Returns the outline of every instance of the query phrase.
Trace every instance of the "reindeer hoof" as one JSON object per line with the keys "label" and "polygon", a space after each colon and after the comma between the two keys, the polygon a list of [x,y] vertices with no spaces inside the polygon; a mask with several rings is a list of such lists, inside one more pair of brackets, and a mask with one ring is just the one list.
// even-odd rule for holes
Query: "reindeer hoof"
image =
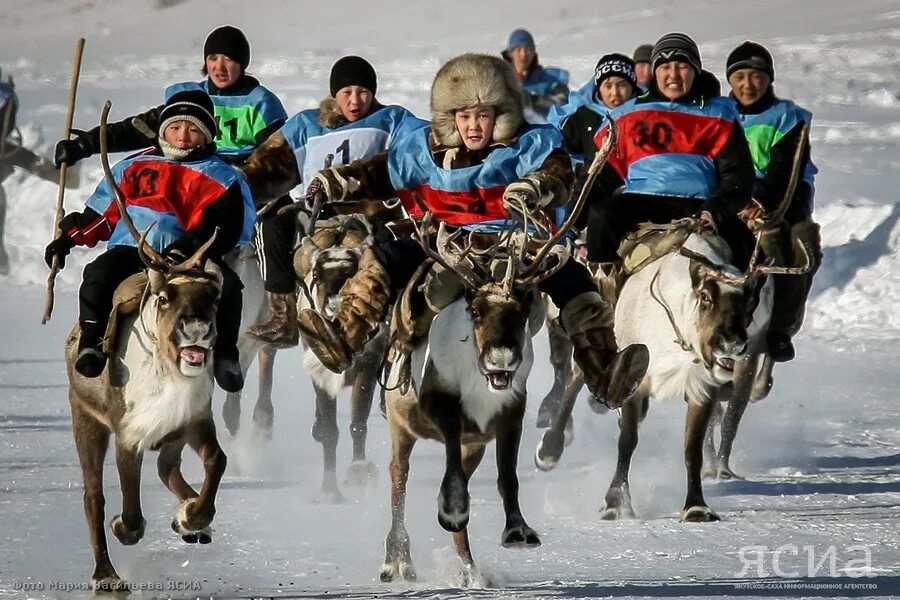
{"label": "reindeer hoof", "polygon": [[606,506],[600,510],[600,519],[610,521],[636,518],[634,511],[630,505],[626,505],[624,506]]}
{"label": "reindeer hoof", "polygon": [[196,507],[198,502],[198,498],[192,498],[182,502],[177,511],[172,524],[174,530],[182,536],[194,534],[208,530],[213,518],[214,511],[208,516],[196,515]]}
{"label": "reindeer hoof", "polygon": [[521,524],[513,527],[507,527],[502,535],[501,544],[504,548],[531,548],[540,546],[541,542],[537,533],[531,528],[525,524]]}
{"label": "reindeer hoof", "polygon": [[323,487],[314,498],[313,501],[317,504],[337,505],[344,504],[348,501],[346,499],[337,487],[323,486]]}
{"label": "reindeer hoof", "polygon": [[707,506],[693,506],[683,510],[680,518],[680,522],[690,522],[694,523],[701,522],[714,522],[722,520],[718,515]]}
{"label": "reindeer hoof", "polygon": [[212,539],[210,527],[195,531],[185,530],[180,527],[176,519],[171,522],[171,527],[173,531],[180,535],[185,543],[196,544],[196,543],[205,544],[211,543]]}
{"label": "reindeer hoof", "polygon": [[392,563],[385,563],[382,568],[379,579],[383,582],[404,581],[417,581],[417,575],[411,562],[404,560],[399,560]]}
{"label": "reindeer hoof", "polygon": [[121,544],[128,546],[136,544],[141,540],[145,533],[146,521],[142,518],[139,527],[134,530],[129,529],[125,524],[120,513],[113,518],[110,523],[110,529]]}
{"label": "reindeer hoof", "polygon": [[743,480],[744,478],[738,475],[728,466],[715,466],[709,469],[704,469],[703,478],[719,481],[739,480]]}
{"label": "reindeer hoof", "polygon": [[345,484],[352,486],[363,487],[374,485],[377,480],[378,473],[378,469],[376,465],[370,461],[366,460],[354,461],[348,468]]}
{"label": "reindeer hoof", "polygon": [[558,463],[563,451],[563,445],[551,431],[547,431],[543,435],[535,450],[534,461],[535,465],[539,470],[547,472],[555,468]]}

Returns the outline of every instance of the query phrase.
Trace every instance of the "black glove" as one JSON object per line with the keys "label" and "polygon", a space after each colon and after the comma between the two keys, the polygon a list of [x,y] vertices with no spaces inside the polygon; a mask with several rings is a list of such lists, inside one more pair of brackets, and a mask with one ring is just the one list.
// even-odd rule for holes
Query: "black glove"
{"label": "black glove", "polygon": [[53,258],[58,257],[58,266],[60,270],[64,268],[65,264],[65,258],[76,244],[70,237],[64,234],[61,234],[49,244],[45,247],[45,261],[48,267],[52,267]]}
{"label": "black glove", "polygon": [[71,166],[79,161],[92,155],[94,152],[93,144],[87,132],[73,128],[70,133],[75,137],[72,139],[58,141],[55,148],[54,159],[55,166],[59,168],[64,164]]}

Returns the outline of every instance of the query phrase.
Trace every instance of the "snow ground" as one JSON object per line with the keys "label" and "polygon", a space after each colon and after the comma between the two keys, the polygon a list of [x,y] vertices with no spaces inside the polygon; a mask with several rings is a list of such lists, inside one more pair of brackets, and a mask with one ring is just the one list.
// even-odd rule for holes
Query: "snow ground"
{"label": "snow ground", "polygon": [[[736,445],[736,467],[749,480],[706,485],[708,500],[725,521],[709,525],[679,525],[676,518],[685,493],[681,449],[683,404],[675,402],[652,407],[631,470],[638,521],[600,522],[597,512],[614,466],[616,419],[576,407],[576,440],[555,472],[543,475],[532,468],[534,412],[550,381],[547,368],[536,368],[520,467],[523,513],[545,542],[537,551],[509,551],[498,546],[503,519],[490,458],[473,479],[472,543],[475,557],[500,588],[461,591],[448,535],[435,523],[435,500],[443,459],[438,444],[421,444],[413,456],[408,523],[420,581],[413,585],[382,585],[377,579],[388,520],[387,467],[389,448],[385,423],[374,409],[370,424],[371,457],[381,471],[374,489],[342,489],[353,502],[338,506],[314,504],[321,468],[320,450],[309,436],[314,400],[297,351],[279,354],[274,395],[276,414],[274,440],[266,445],[253,438],[248,416],[240,436],[223,441],[230,460],[220,498],[213,545],[187,547],[167,526],[175,505],[158,481],[149,456],[143,487],[148,536],[136,547],[110,546],[120,574],[136,583],[201,582],[202,590],[170,594],[176,597],[466,597],[533,597],[900,596],[900,411],[897,406],[900,346],[900,175],[900,11],[895,0],[759,0],[755,3],[675,0],[624,4],[575,0],[528,2],[459,0],[451,5],[403,1],[320,3],[189,0],[163,10],[159,1],[5,0],[0,18],[0,63],[15,77],[22,104],[19,121],[27,144],[49,153],[62,127],[75,31],[88,38],[75,123],[84,128],[96,124],[102,102],[110,97],[120,117],[160,101],[166,84],[196,77],[205,33],[225,21],[244,27],[254,47],[251,71],[282,98],[289,113],[315,105],[327,87],[329,65],[345,52],[366,54],[380,71],[379,98],[427,115],[429,82],[442,61],[464,50],[497,52],[513,27],[526,26],[536,35],[543,62],[569,68],[576,84],[588,79],[597,56],[612,50],[627,51],[670,30],[686,30],[700,41],[706,66],[721,75],[728,50],[747,37],[767,43],[776,56],[778,91],[814,111],[813,155],[820,169],[816,215],[823,228],[825,252],[796,361],[776,369],[777,384],[771,398],[749,409]],[[70,431],[61,345],[75,315],[75,286],[91,251],[74,254],[60,280],[55,316],[49,327],[38,327],[46,270],[41,257],[52,228],[55,187],[19,172],[3,183],[10,202],[6,235],[14,269],[0,291],[0,417],[0,597],[84,597],[45,589],[50,581],[83,584],[90,575],[91,559],[81,505],[81,479]],[[781,572],[810,573],[807,545],[816,563],[833,545],[838,578],[822,573],[800,581],[813,587],[785,590],[772,562],[781,546]],[[77,209],[100,178],[99,162],[85,163],[81,188],[67,193],[67,207]],[[349,408],[340,404],[339,476],[350,461]],[[742,557],[762,545],[765,570],[740,577]],[[119,512],[114,470],[107,468],[107,516]],[[869,549],[872,577],[850,578],[864,553]],[[874,583],[877,589],[826,588],[835,584]],[[540,336],[536,364],[546,364],[546,342]],[[185,460],[194,481],[201,474],[196,458]],[[46,586],[29,593],[15,586],[28,583]],[[134,597],[169,596],[148,591]]]}

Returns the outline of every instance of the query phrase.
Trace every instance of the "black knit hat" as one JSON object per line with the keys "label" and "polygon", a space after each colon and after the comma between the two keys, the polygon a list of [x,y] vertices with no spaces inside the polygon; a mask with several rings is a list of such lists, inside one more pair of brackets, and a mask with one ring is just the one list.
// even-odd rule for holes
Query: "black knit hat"
{"label": "black knit hat", "polygon": [[635,71],[635,64],[633,60],[626,55],[618,53],[611,53],[600,58],[595,68],[595,85],[599,88],[603,81],[611,77],[621,77],[627,80],[633,88],[637,86]]}
{"label": "black knit hat", "polygon": [[222,54],[237,62],[246,70],[250,62],[250,45],[243,32],[239,29],[229,25],[225,25],[213,30],[208,36],[204,45],[204,59],[212,54]]}
{"label": "black knit hat", "polygon": [[687,35],[682,33],[668,33],[661,37],[654,45],[651,56],[652,69],[655,71],[658,66],[668,62],[679,61],[689,63],[698,75],[702,70],[702,63],[699,49],[695,41]]}
{"label": "black knit hat", "polygon": [[214,117],[214,108],[210,96],[203,90],[196,89],[177,92],[168,98],[159,118],[160,124],[158,133],[161,139],[166,128],[170,123],[180,120],[185,120],[199,127],[207,139],[207,143],[213,142],[217,133],[216,121]]}
{"label": "black knit hat", "polygon": [[361,86],[371,91],[374,97],[377,90],[377,83],[375,71],[371,64],[361,57],[351,55],[341,58],[333,65],[330,76],[330,92],[333,97],[344,87],[356,85]]}
{"label": "black knit hat", "polygon": [[634,63],[651,63],[651,57],[653,48],[653,44],[642,44],[635,49],[633,55]]}
{"label": "black knit hat", "polygon": [[734,72],[738,70],[751,68],[766,72],[769,76],[771,81],[774,81],[774,64],[772,56],[768,49],[761,44],[751,41],[745,41],[731,52],[728,57],[726,63],[726,79]]}

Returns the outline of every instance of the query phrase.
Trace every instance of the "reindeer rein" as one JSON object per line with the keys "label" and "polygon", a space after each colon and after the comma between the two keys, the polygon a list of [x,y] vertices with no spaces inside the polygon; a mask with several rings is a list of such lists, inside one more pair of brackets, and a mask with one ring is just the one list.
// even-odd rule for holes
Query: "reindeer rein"
{"label": "reindeer rein", "polygon": [[143,291],[139,308],[139,319],[144,333],[150,340],[152,344],[156,345],[158,340],[152,332],[148,330],[144,320],[144,307],[149,297],[150,285],[149,279]]}
{"label": "reindeer rein", "polygon": [[657,294],[654,290],[654,284],[657,284],[660,272],[658,269],[650,283],[649,289],[651,297],[663,308],[677,338],[672,342],[679,345],[681,349],[695,355],[694,362],[697,363],[701,362],[691,344],[687,342],[676,323],[673,312],[668,306],[660,294]]}

